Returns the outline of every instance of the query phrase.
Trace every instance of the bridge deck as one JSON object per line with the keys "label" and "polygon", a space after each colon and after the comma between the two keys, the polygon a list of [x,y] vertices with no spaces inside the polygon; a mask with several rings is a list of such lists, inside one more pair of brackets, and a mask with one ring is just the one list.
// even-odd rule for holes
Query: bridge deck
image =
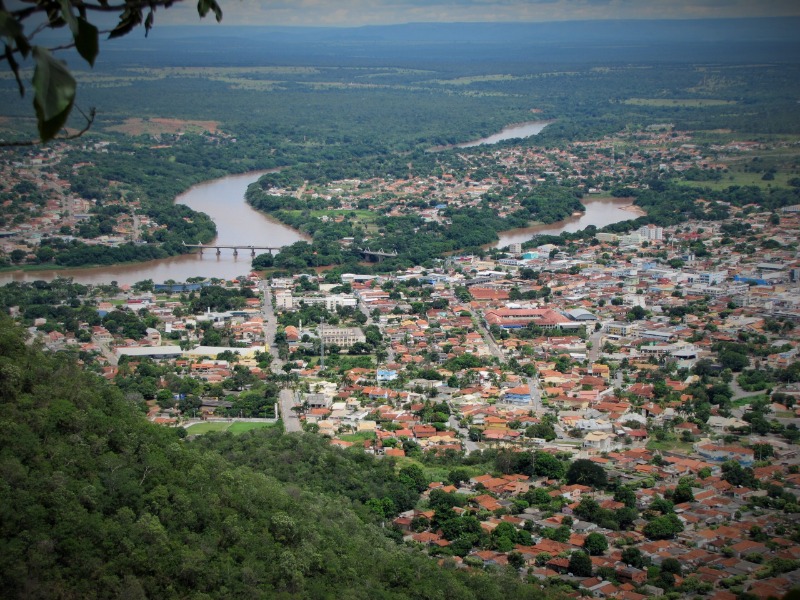
{"label": "bridge deck", "polygon": [[281,249],[279,247],[275,247],[254,245],[238,244],[234,245],[210,243],[211,244],[188,244],[184,243],[183,246],[193,248],[201,248],[205,249],[212,248],[237,249],[245,249],[249,250],[252,249],[275,250]]}

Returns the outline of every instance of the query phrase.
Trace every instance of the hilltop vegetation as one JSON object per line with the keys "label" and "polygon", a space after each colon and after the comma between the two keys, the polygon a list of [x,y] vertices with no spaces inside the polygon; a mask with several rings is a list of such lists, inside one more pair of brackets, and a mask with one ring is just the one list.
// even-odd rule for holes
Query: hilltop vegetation
{"label": "hilltop vegetation", "polygon": [[[0,511],[0,582],[5,597],[118,598],[160,597],[227,598],[543,598],[543,592],[502,573],[472,573],[439,567],[435,562],[391,540],[365,505],[370,498],[392,497],[406,504],[414,502],[420,491],[393,470],[391,462],[330,448],[317,438],[253,431],[238,439],[243,446],[232,446],[230,434],[207,434],[200,443],[185,442],[176,430],[150,425],[118,389],[81,370],[68,354],[47,355],[25,344],[22,331],[5,318],[0,324],[0,398],[3,420],[0,430]],[[257,460],[258,455],[282,460]]]}

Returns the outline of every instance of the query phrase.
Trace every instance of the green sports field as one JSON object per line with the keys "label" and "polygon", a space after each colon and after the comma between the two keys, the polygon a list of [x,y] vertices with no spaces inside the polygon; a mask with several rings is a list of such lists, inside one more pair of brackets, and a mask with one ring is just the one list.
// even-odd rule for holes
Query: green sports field
{"label": "green sports field", "polygon": [[212,421],[195,424],[187,428],[188,435],[197,435],[206,433],[212,431],[228,431],[234,434],[240,434],[255,429],[275,426],[275,423],[265,422],[216,422]]}

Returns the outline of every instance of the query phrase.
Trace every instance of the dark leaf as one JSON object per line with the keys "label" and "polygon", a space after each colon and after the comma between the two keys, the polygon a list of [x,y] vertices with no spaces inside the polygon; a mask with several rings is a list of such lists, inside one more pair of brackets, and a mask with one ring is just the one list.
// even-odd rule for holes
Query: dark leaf
{"label": "dark leaf", "polygon": [[72,11],[72,6],[69,0],[60,0],[61,10],[61,18],[68,24],[70,28],[73,33],[73,36],[77,35],[77,23],[74,15]]}
{"label": "dark leaf", "polygon": [[13,39],[16,44],[16,49],[20,52],[23,57],[26,57],[30,51],[30,46],[26,37],[23,32],[22,26],[17,19],[5,10],[0,10],[0,36],[4,37],[7,39]]}
{"label": "dark leaf", "polygon": [[36,64],[33,78],[34,98],[33,104],[37,115],[37,121],[40,137],[43,142],[52,139],[64,125],[71,111],[75,97],[76,87],[76,82],[66,67],[65,63],[54,58],[46,49],[37,46],[32,49]]}
{"label": "dark leaf", "polygon": [[99,52],[99,33],[97,27],[87,21],[81,17],[77,17],[77,35],[74,35],[76,47],[81,57],[85,59],[92,67]]}
{"label": "dark leaf", "polygon": [[62,16],[62,12],[59,8],[59,4],[49,4],[46,9],[47,10],[48,26],[52,28],[58,28],[63,27],[66,23]]}
{"label": "dark leaf", "polygon": [[109,39],[117,38],[126,35],[142,22],[142,15],[141,11],[135,8],[128,8],[123,12],[117,25],[109,34]]}
{"label": "dark leaf", "polygon": [[148,13],[144,23],[145,31],[145,38],[148,34],[153,25],[154,19],[154,11],[151,9]]}
{"label": "dark leaf", "polygon": [[24,86],[21,80],[19,73],[19,66],[16,60],[10,47],[5,43],[5,57],[15,77],[16,81],[18,85],[19,92],[21,97],[24,96],[25,90]]}
{"label": "dark leaf", "polygon": [[216,21],[219,22],[222,20],[222,12],[216,0],[198,0],[198,12],[201,17],[205,17],[209,11],[213,11],[215,15]]}
{"label": "dark leaf", "polygon": [[22,26],[11,14],[4,10],[0,10],[0,35],[6,38],[15,38],[22,35]]}
{"label": "dark leaf", "polygon": [[73,8],[69,0],[60,0],[62,17],[69,26],[72,33],[76,48],[82,58],[92,66],[99,51],[99,36],[97,28],[82,17],[76,17],[73,13]]}

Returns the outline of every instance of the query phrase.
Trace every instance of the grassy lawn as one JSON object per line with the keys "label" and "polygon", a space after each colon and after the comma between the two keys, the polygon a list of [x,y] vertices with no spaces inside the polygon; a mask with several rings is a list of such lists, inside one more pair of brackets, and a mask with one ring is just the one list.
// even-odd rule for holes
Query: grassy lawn
{"label": "grassy lawn", "polygon": [[230,427],[231,423],[225,422],[203,422],[191,426],[187,428],[187,434],[194,435],[203,434],[212,431],[225,431]]}
{"label": "grassy lawn", "polygon": [[203,422],[191,426],[187,428],[187,435],[197,435],[207,433],[211,431],[228,431],[234,434],[240,434],[254,429],[258,429],[275,426],[275,423],[263,422]]}
{"label": "grassy lawn", "polygon": [[738,399],[732,402],[732,406],[739,408],[744,406],[749,405],[754,402],[767,399],[765,394],[756,393],[756,394]]}
{"label": "grassy lawn", "polygon": [[674,452],[689,453],[693,450],[692,446],[692,442],[683,442],[679,440],[672,440],[658,441],[654,439],[648,442],[646,446],[647,450],[653,450]]}
{"label": "grassy lawn", "polygon": [[[449,473],[452,468],[439,466],[427,466],[413,458],[407,457],[398,458],[397,469],[399,470],[414,465],[418,466],[423,470],[425,477],[428,481],[447,481]],[[475,473],[479,475],[483,473]]]}
{"label": "grassy lawn", "polygon": [[275,426],[275,423],[261,422],[233,422],[227,430],[228,431],[234,434],[239,434],[256,429],[261,429]]}
{"label": "grassy lawn", "polygon": [[330,209],[328,210],[313,210],[309,213],[314,217],[327,216],[331,218],[334,218],[338,216],[350,216],[363,223],[373,223],[377,218],[377,214],[371,211],[359,209]]}
{"label": "grassy lawn", "polygon": [[339,438],[340,440],[357,443],[358,442],[362,442],[365,440],[372,440],[376,438],[376,434],[373,432],[366,431],[350,434],[340,435]]}
{"label": "grassy lawn", "polygon": [[439,481],[446,482],[449,477],[449,472],[453,469],[445,467],[428,467],[422,466],[426,478],[430,481]]}
{"label": "grassy lawn", "polygon": [[421,462],[411,457],[403,457],[398,459],[397,466],[397,470],[413,465],[419,466],[423,471],[427,480],[432,481],[447,481],[450,472],[454,469],[465,469],[473,476],[483,475],[489,471],[493,471],[493,465],[457,466],[459,465],[449,466],[427,466]]}

